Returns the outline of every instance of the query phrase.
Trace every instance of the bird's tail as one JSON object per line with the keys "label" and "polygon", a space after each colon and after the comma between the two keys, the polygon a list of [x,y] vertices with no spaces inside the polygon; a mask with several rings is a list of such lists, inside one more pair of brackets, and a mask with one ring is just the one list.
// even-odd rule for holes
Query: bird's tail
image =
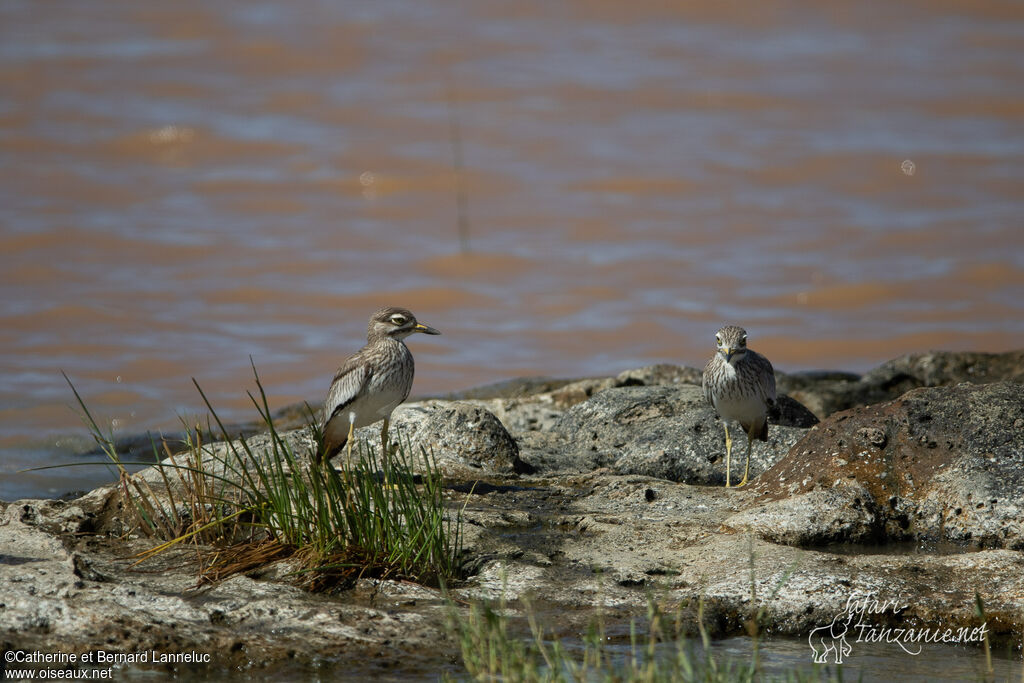
{"label": "bird's tail", "polygon": [[759,425],[755,424],[750,432],[751,436],[761,441],[768,442],[768,420],[764,419]]}
{"label": "bird's tail", "polygon": [[317,466],[324,462],[328,462],[342,450],[343,450],[347,442],[347,435],[341,438],[340,442],[325,437],[322,447],[316,453],[314,457],[314,462]]}

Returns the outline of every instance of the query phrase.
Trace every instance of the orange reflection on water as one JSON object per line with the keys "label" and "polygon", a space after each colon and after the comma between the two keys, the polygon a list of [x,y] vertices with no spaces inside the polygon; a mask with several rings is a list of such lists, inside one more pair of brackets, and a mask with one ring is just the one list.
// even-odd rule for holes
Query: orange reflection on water
{"label": "orange reflection on water", "polygon": [[321,398],[335,366],[364,342],[367,316],[381,305],[405,305],[444,335],[409,340],[417,361],[416,394],[447,392],[520,374],[598,376],[657,361],[701,366],[713,351],[713,331],[726,322],[745,325],[752,343],[781,369],[864,369],[904,352],[943,348],[999,351],[1015,347],[1024,329],[1023,153],[1020,132],[1024,77],[1016,37],[1024,22],[1020,6],[1000,3],[750,3],[574,2],[560,8],[541,4],[413,2],[255,6],[185,2],[145,7],[114,0],[100,12],[85,2],[42,13],[29,4],[8,7],[0,63],[2,162],[0,172],[0,445],[81,429],[60,371],[67,371],[97,409],[127,430],[176,427],[176,414],[203,408],[189,379],[196,376],[227,418],[250,418],[251,356],[276,403]]}

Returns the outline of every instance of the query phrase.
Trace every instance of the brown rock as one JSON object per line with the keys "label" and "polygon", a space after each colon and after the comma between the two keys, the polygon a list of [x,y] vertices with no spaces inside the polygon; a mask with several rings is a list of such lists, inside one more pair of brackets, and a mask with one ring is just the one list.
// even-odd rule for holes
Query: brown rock
{"label": "brown rock", "polygon": [[[885,539],[938,538],[995,547],[1024,548],[1024,515],[1020,506],[1024,496],[1024,458],[1020,448],[1021,430],[1013,425],[1024,418],[1024,385],[1004,381],[987,385],[961,384],[953,387],[923,388],[911,391],[895,401],[840,412],[818,425],[755,482],[754,490],[770,501],[856,482],[870,499],[863,502],[883,516],[877,521]],[[823,520],[838,511],[821,509],[818,514]]]}

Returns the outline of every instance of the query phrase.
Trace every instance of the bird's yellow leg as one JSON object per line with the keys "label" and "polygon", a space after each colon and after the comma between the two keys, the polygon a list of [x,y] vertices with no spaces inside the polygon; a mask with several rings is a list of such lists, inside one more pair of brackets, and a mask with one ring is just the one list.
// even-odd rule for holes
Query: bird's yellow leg
{"label": "bird's yellow leg", "polygon": [[726,488],[730,487],[731,452],[732,441],[730,437],[727,423],[723,422],[723,424],[725,431],[725,440],[727,453],[726,464]]}
{"label": "bird's yellow leg", "polygon": [[[346,484],[349,483],[349,472],[351,472],[351,468],[352,446],[354,434],[354,416],[350,416],[350,427],[348,433],[346,444],[347,448],[347,460],[342,469],[342,477]],[[351,506],[351,496],[352,486],[346,486],[346,506]]]}
{"label": "bird's yellow leg", "polygon": [[348,458],[349,462],[351,462],[352,452],[352,447],[354,432],[354,419],[350,419],[350,428],[348,432],[347,440]]}
{"label": "bird's yellow leg", "polygon": [[736,486],[740,487],[744,486],[748,483],[749,467],[753,436],[752,438],[753,426],[750,433],[747,436],[747,448],[745,472],[742,481]]}
{"label": "bird's yellow leg", "polygon": [[390,451],[388,442],[389,418],[385,417],[383,421],[381,431],[382,457],[383,458],[382,462],[384,470],[384,486],[388,487],[388,480],[387,478],[390,467]]}

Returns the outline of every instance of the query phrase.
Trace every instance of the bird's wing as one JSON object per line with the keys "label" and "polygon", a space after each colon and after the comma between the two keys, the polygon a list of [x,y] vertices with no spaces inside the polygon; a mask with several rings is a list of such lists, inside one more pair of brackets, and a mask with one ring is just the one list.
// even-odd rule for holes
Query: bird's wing
{"label": "bird's wing", "polygon": [[707,403],[714,408],[715,406],[712,388],[715,357],[714,357],[707,362],[702,375],[702,385],[703,393]]}
{"label": "bird's wing", "polygon": [[758,370],[757,374],[758,378],[758,388],[761,395],[767,405],[772,406],[777,400],[776,384],[773,367],[767,358],[755,352],[747,352],[752,353]]}
{"label": "bird's wing", "polygon": [[338,413],[343,410],[362,393],[370,378],[372,372],[357,354],[348,359],[336,374],[328,391],[324,406],[324,417],[323,424],[325,425]]}

